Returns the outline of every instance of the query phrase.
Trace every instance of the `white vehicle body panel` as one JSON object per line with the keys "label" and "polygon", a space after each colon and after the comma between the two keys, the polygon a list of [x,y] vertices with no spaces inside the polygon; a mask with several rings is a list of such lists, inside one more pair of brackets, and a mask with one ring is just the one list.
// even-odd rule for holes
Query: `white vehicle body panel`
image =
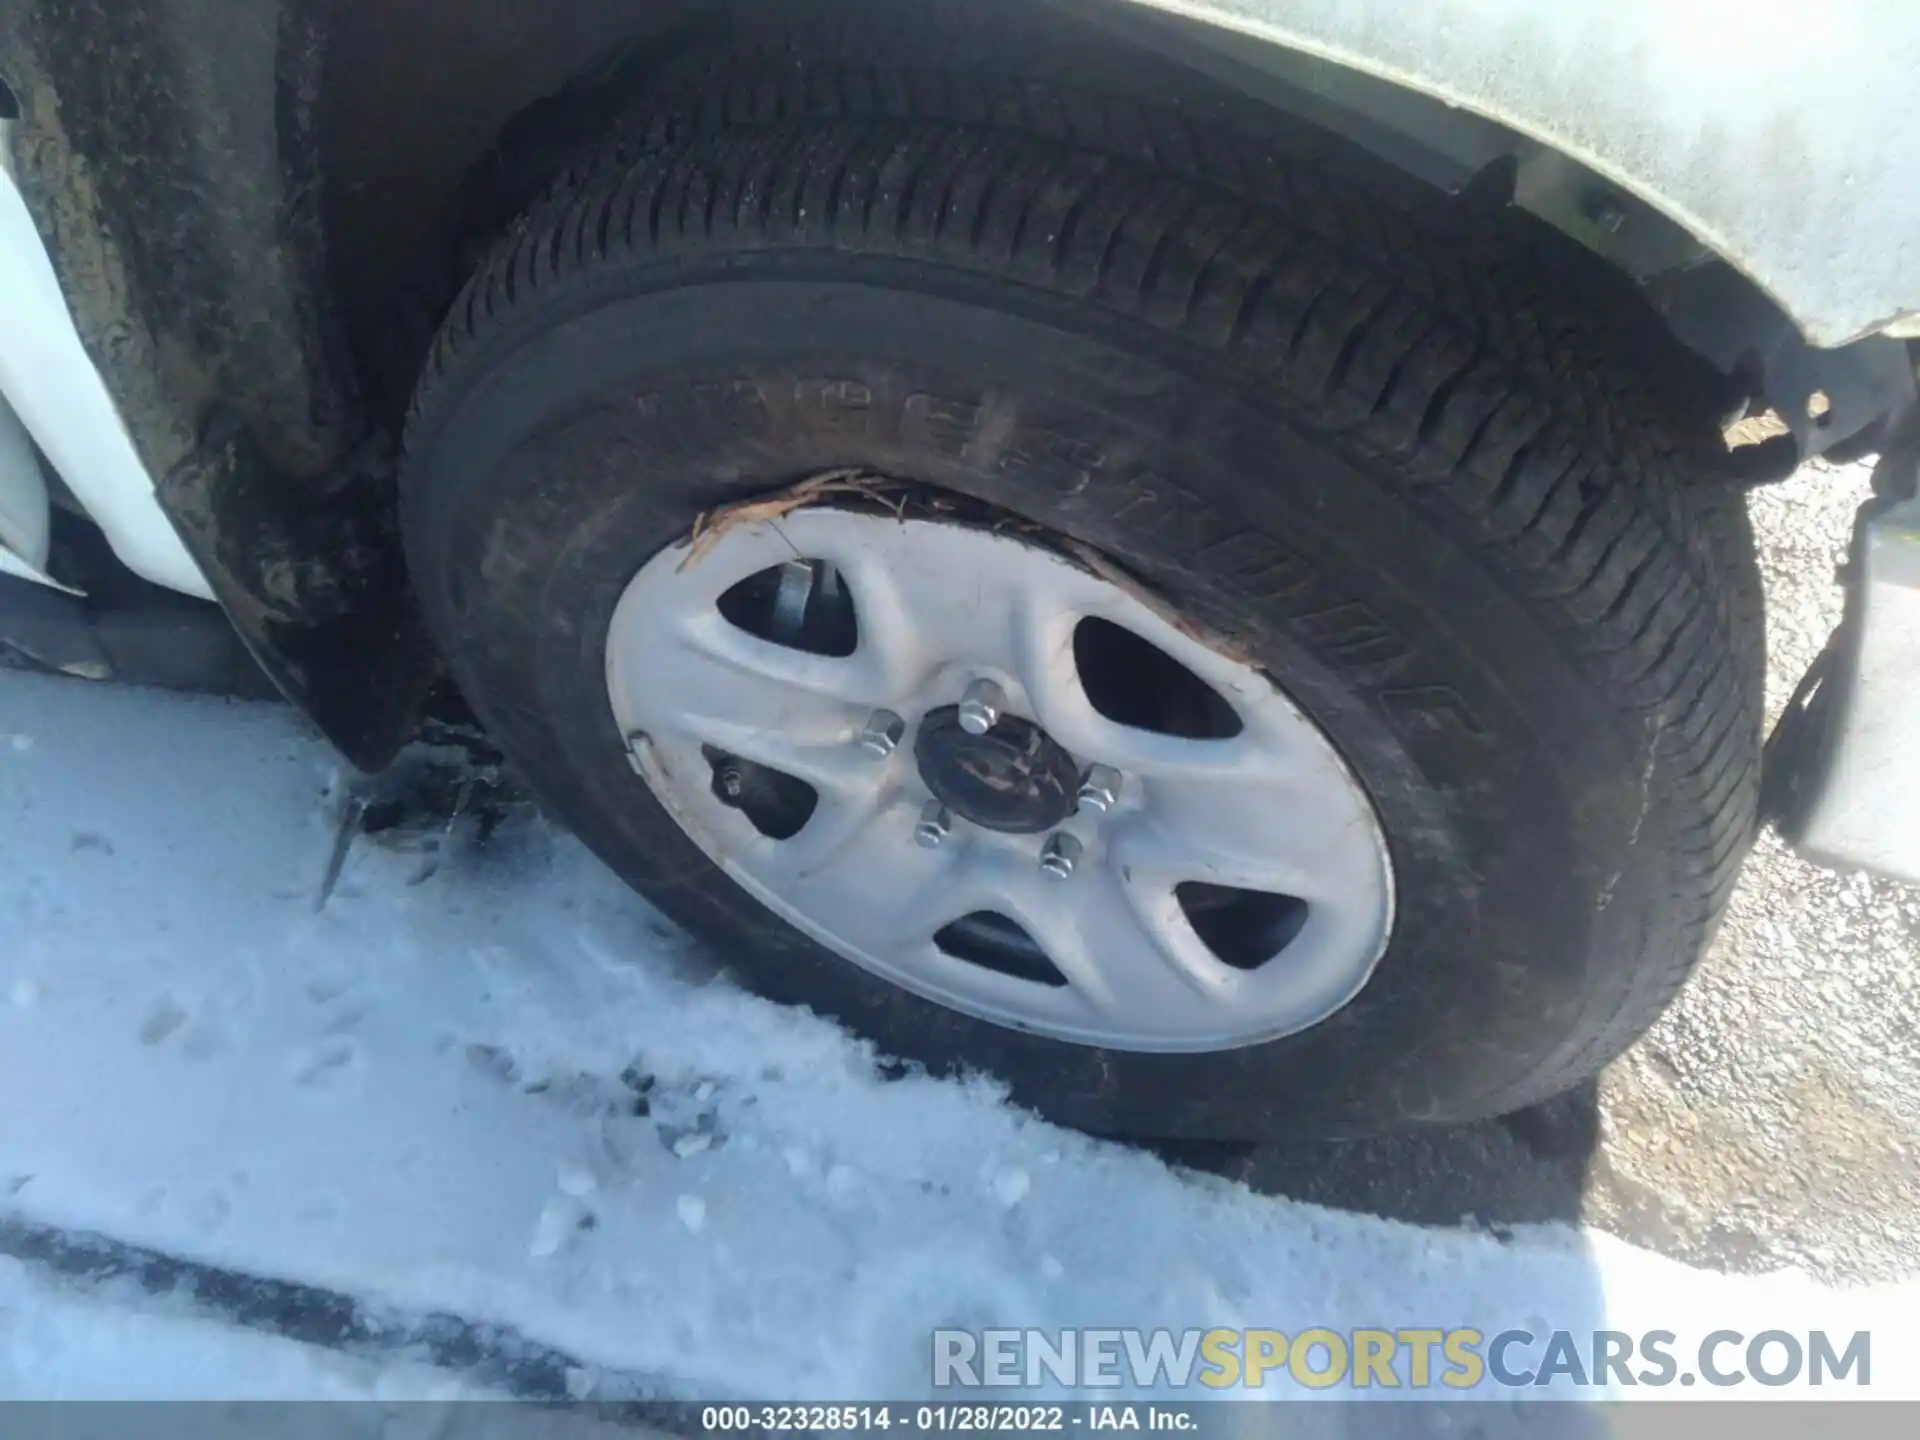
{"label": "white vehicle body panel", "polygon": [[1482,115],[1572,157],[1667,215],[1769,292],[1813,344],[1832,347],[1879,331],[1920,336],[1920,99],[1920,6],[1906,0],[1522,0],[1135,0],[1145,5],[1323,58]]}
{"label": "white vehicle body panel", "polygon": [[1913,802],[1920,793],[1920,748],[1913,745],[1915,677],[1920,675],[1920,500],[1906,500],[1867,521],[1856,564],[1860,568],[1852,643],[1839,651],[1823,687],[1832,689],[1825,712],[1829,723],[1820,751],[1824,761],[1801,804],[1791,807],[1781,827],[1800,852],[1817,863],[1837,868],[1856,868],[1920,885],[1920,813]]}
{"label": "white vehicle body panel", "polygon": [[[132,443],[114,403],[77,334],[47,253],[11,176],[0,165],[0,402],[39,446],[67,486],[103,530],[118,557],[143,578],[181,592],[211,599],[211,589],[156,500],[153,482]],[[0,516],[20,516],[12,525],[0,519],[1,569],[44,581],[46,490],[32,455],[0,431]]]}

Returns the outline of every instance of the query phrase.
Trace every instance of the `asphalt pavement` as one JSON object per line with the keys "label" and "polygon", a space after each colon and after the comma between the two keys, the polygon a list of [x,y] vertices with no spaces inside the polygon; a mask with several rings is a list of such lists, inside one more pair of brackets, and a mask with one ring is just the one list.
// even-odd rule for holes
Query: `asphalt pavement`
{"label": "asphalt pavement", "polygon": [[[1800,861],[1770,832],[1758,840],[1716,942],[1673,1008],[1644,1040],[1586,1091],[1505,1121],[1389,1141],[1263,1148],[1250,1154],[1191,1157],[1264,1190],[1424,1223],[1508,1226],[1544,1221],[1584,1221],[1675,1257],[1730,1270],[1767,1270],[1793,1264],[1837,1282],[1883,1279],[1920,1273],[1920,964],[1920,888],[1830,872]],[[1810,465],[1788,481],[1753,492],[1750,502],[1767,590],[1770,721],[1829,635],[1842,603],[1835,575],[1868,483],[1868,468]]]}

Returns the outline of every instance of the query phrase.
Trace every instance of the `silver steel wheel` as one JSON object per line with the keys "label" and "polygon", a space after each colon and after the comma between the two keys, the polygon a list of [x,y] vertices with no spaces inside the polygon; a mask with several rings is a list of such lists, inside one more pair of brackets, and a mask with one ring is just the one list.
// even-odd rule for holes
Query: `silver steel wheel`
{"label": "silver steel wheel", "polygon": [[621,596],[607,641],[610,702],[638,772],[702,851],[765,906],[840,955],[917,994],[983,1019],[1071,1041],[1142,1051],[1200,1051],[1250,1045],[1311,1026],[1342,1006],[1364,985],[1392,927],[1392,879],[1385,841],[1367,797],[1325,736],[1257,671],[1196,641],[1139,597],[1042,546],[985,528],[816,507],[724,530],[697,558],[674,546],[646,564]]}

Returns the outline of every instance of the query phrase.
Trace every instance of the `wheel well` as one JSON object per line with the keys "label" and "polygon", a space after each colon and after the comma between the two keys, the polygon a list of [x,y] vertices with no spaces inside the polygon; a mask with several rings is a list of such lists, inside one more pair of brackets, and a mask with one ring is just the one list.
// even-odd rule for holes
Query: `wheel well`
{"label": "wheel well", "polygon": [[[1189,123],[1233,119],[1259,157],[1304,147],[1318,164],[1424,204],[1451,190],[1465,206],[1519,204],[1587,245],[1559,268],[1596,319],[1650,332],[1661,378],[1699,376],[1723,409],[1759,393],[1798,427],[1780,460],[1872,437],[1872,426],[1911,409],[1914,378],[1902,345],[1881,339],[1814,351],[1758,288],[1688,243],[1642,247],[1630,208],[1617,226],[1586,206],[1583,171],[1517,136],[1353,72],[1151,14],[1127,0],[731,0],[574,0],[266,0],[236,9],[190,0],[12,0],[0,6],[0,69],[18,115],[0,131],[12,173],[53,259],[74,325],[155,485],[155,496],[251,649],[352,759],[376,766],[392,753],[433,677],[435,657],[416,624],[394,533],[393,447],[427,346],[458,289],[501,230],[711,26],[779,61],[830,33],[854,66],[871,66],[877,41],[933,57],[915,75],[960,63],[1032,128],[1047,116],[1021,99],[1036,64],[1103,70],[1102,88],[1176,149]],[[1609,240],[1579,233],[1582,214]]]}
{"label": "wheel well", "polygon": [[1330,134],[1429,188],[1529,210],[1635,284],[1676,340],[1723,377],[1726,409],[1750,402],[1775,405],[1794,434],[1787,460],[1868,441],[1880,420],[1912,403],[1912,374],[1903,345],[1878,339],[1831,351],[1806,346],[1790,320],[1760,289],[1658,211],[1570,158],[1492,121],[1324,60],[1121,0],[1057,0],[1014,8],[986,2],[956,11],[924,0],[897,0],[876,10],[870,0],[666,0],[638,8],[622,0],[587,0],[567,8],[563,23],[533,0],[478,0],[456,8],[440,0],[340,0],[332,9],[320,137],[330,264],[337,305],[375,415],[392,427],[402,418],[426,345],[461,282],[489,243],[604,128],[646,92],[651,72],[667,58],[722,27],[738,42],[778,42],[833,23],[928,29],[931,53],[946,56],[959,33],[969,54],[1016,61],[1035,25],[1069,39],[1080,55],[1149,56],[1185,71],[1190,93],[1217,104],[1262,109]]}

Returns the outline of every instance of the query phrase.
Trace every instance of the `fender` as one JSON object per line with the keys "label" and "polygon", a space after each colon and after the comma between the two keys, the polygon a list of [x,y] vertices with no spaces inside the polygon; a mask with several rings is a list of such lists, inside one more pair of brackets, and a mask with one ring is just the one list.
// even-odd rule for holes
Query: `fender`
{"label": "fender", "polygon": [[1576,162],[1650,206],[1759,285],[1817,347],[1835,347],[1875,334],[1920,338],[1920,260],[1911,244],[1920,223],[1920,151],[1907,141],[1920,123],[1920,10],[1865,0],[1759,6],[1734,0],[1432,0],[1129,0],[1199,22],[1241,58],[1276,49],[1323,61],[1322,81],[1338,87],[1340,70],[1370,77],[1490,120]]}

